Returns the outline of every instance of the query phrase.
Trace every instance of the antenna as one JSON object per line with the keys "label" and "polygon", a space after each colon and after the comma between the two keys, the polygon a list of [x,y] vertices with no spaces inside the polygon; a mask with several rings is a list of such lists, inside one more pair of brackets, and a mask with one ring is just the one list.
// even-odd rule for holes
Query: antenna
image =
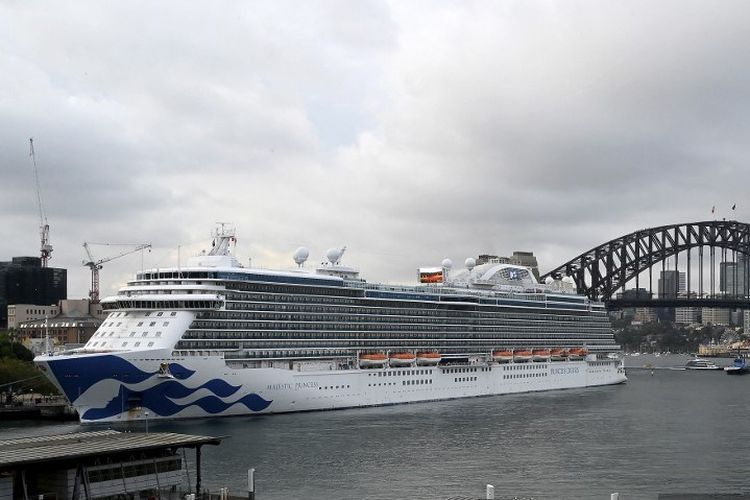
{"label": "antenna", "polygon": [[34,170],[36,190],[40,221],[40,250],[42,267],[46,268],[52,252],[53,248],[49,241],[49,226],[46,215],[44,211],[40,184],[37,165],[35,159],[35,154],[33,142],[33,138],[29,138],[30,150],[29,157],[31,157]]}

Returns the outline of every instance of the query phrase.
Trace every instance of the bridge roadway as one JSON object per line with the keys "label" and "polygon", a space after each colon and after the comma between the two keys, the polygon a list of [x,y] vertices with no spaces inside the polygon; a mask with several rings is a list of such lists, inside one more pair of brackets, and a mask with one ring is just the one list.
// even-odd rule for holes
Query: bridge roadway
{"label": "bridge roadway", "polygon": [[738,309],[750,309],[750,299],[741,297],[728,297],[724,298],[666,298],[648,299],[650,298],[615,299],[603,300],[608,310],[617,310],[625,308],[640,307],[656,308],[661,307],[669,308],[688,307],[702,307],[715,308]]}

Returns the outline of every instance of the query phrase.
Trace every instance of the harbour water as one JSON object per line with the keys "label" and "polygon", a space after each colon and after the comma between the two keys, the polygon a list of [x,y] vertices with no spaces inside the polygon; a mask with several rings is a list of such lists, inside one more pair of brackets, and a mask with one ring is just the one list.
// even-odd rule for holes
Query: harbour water
{"label": "harbour water", "polygon": [[[750,377],[728,377],[722,372],[633,369],[628,372],[629,382],[625,385],[532,394],[512,395],[353,410],[161,423],[149,422],[149,430],[229,436],[220,447],[204,447],[204,486],[213,489],[228,485],[232,494],[244,496],[247,467],[255,467],[258,500],[305,499],[428,499],[461,496],[482,497],[485,483],[495,484],[497,496],[515,495],[545,499],[609,498],[611,492],[620,492],[624,499],[655,499],[659,493],[699,492],[734,493],[750,491],[746,458],[750,453],[750,428],[747,424],[747,410],[750,406]],[[0,423],[0,437],[80,430],[78,424],[20,423]],[[627,357],[626,366],[684,366],[687,356],[653,356]]]}

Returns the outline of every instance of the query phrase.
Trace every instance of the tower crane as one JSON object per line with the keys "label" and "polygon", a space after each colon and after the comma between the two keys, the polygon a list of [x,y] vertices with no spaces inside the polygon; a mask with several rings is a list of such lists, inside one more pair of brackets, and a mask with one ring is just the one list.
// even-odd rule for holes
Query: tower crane
{"label": "tower crane", "polygon": [[[146,249],[151,249],[151,244],[123,244],[101,243],[92,243],[84,242],[83,245],[88,257],[88,261],[83,261],[83,265],[89,267],[91,271],[91,287],[89,296],[92,303],[99,303],[99,272],[102,268],[103,264],[127,255]],[[97,260],[92,256],[90,245],[105,246],[134,247],[123,251],[113,256]]]}
{"label": "tower crane", "polygon": [[41,242],[40,246],[41,260],[42,267],[46,268],[52,252],[53,248],[49,241],[49,226],[45,212],[44,212],[40,185],[37,165],[35,159],[35,155],[33,142],[33,138],[29,138],[30,150],[29,156],[31,157],[34,170],[38,206],[40,221],[40,236]]}

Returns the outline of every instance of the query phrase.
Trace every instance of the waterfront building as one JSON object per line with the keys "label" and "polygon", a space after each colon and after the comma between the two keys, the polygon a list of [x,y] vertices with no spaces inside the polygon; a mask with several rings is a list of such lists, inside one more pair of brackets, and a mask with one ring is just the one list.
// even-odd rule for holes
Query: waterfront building
{"label": "waterfront building", "polygon": [[[55,346],[64,346],[69,349],[81,346],[87,342],[102,323],[105,316],[100,303],[91,304],[89,299],[68,300],[66,299],[59,302],[52,310],[56,312],[53,316],[34,314],[35,318],[20,322],[16,325],[22,341],[26,347],[36,354],[40,353]],[[27,305],[14,306],[16,315],[19,311],[44,311],[39,306]],[[44,343],[48,334],[53,345],[49,347]]]}
{"label": "waterfront building", "polygon": [[687,325],[699,323],[701,318],[701,308],[697,307],[680,307],[675,309],[675,324]]}
{"label": "waterfront building", "polygon": [[743,331],[746,335],[750,333],[750,310],[744,310],[743,312],[742,310],[743,316]]}
{"label": "waterfront building", "polygon": [[[171,433],[144,433],[104,430],[100,431],[40,436],[0,440],[0,500],[31,499],[112,499],[133,500],[149,498],[180,499],[188,492],[201,491],[201,447],[205,445],[219,445],[222,438]],[[190,474],[184,449],[195,449],[195,470]],[[195,479],[195,489],[189,480],[190,476]]]}
{"label": "waterfront building", "polygon": [[7,328],[7,306],[14,304],[29,304],[47,306],[55,304],[60,300],[67,298],[67,269],[42,267],[40,257],[13,257],[10,262],[0,262],[0,328]]}
{"label": "waterfront building", "polygon": [[39,319],[50,318],[58,315],[59,311],[59,305],[53,305],[16,304],[7,305],[7,328],[10,330],[18,329],[22,323]]}
{"label": "waterfront building", "polygon": [[729,326],[731,323],[731,312],[729,309],[721,308],[715,308],[703,307],[701,315],[702,317],[702,324],[706,325]]}

